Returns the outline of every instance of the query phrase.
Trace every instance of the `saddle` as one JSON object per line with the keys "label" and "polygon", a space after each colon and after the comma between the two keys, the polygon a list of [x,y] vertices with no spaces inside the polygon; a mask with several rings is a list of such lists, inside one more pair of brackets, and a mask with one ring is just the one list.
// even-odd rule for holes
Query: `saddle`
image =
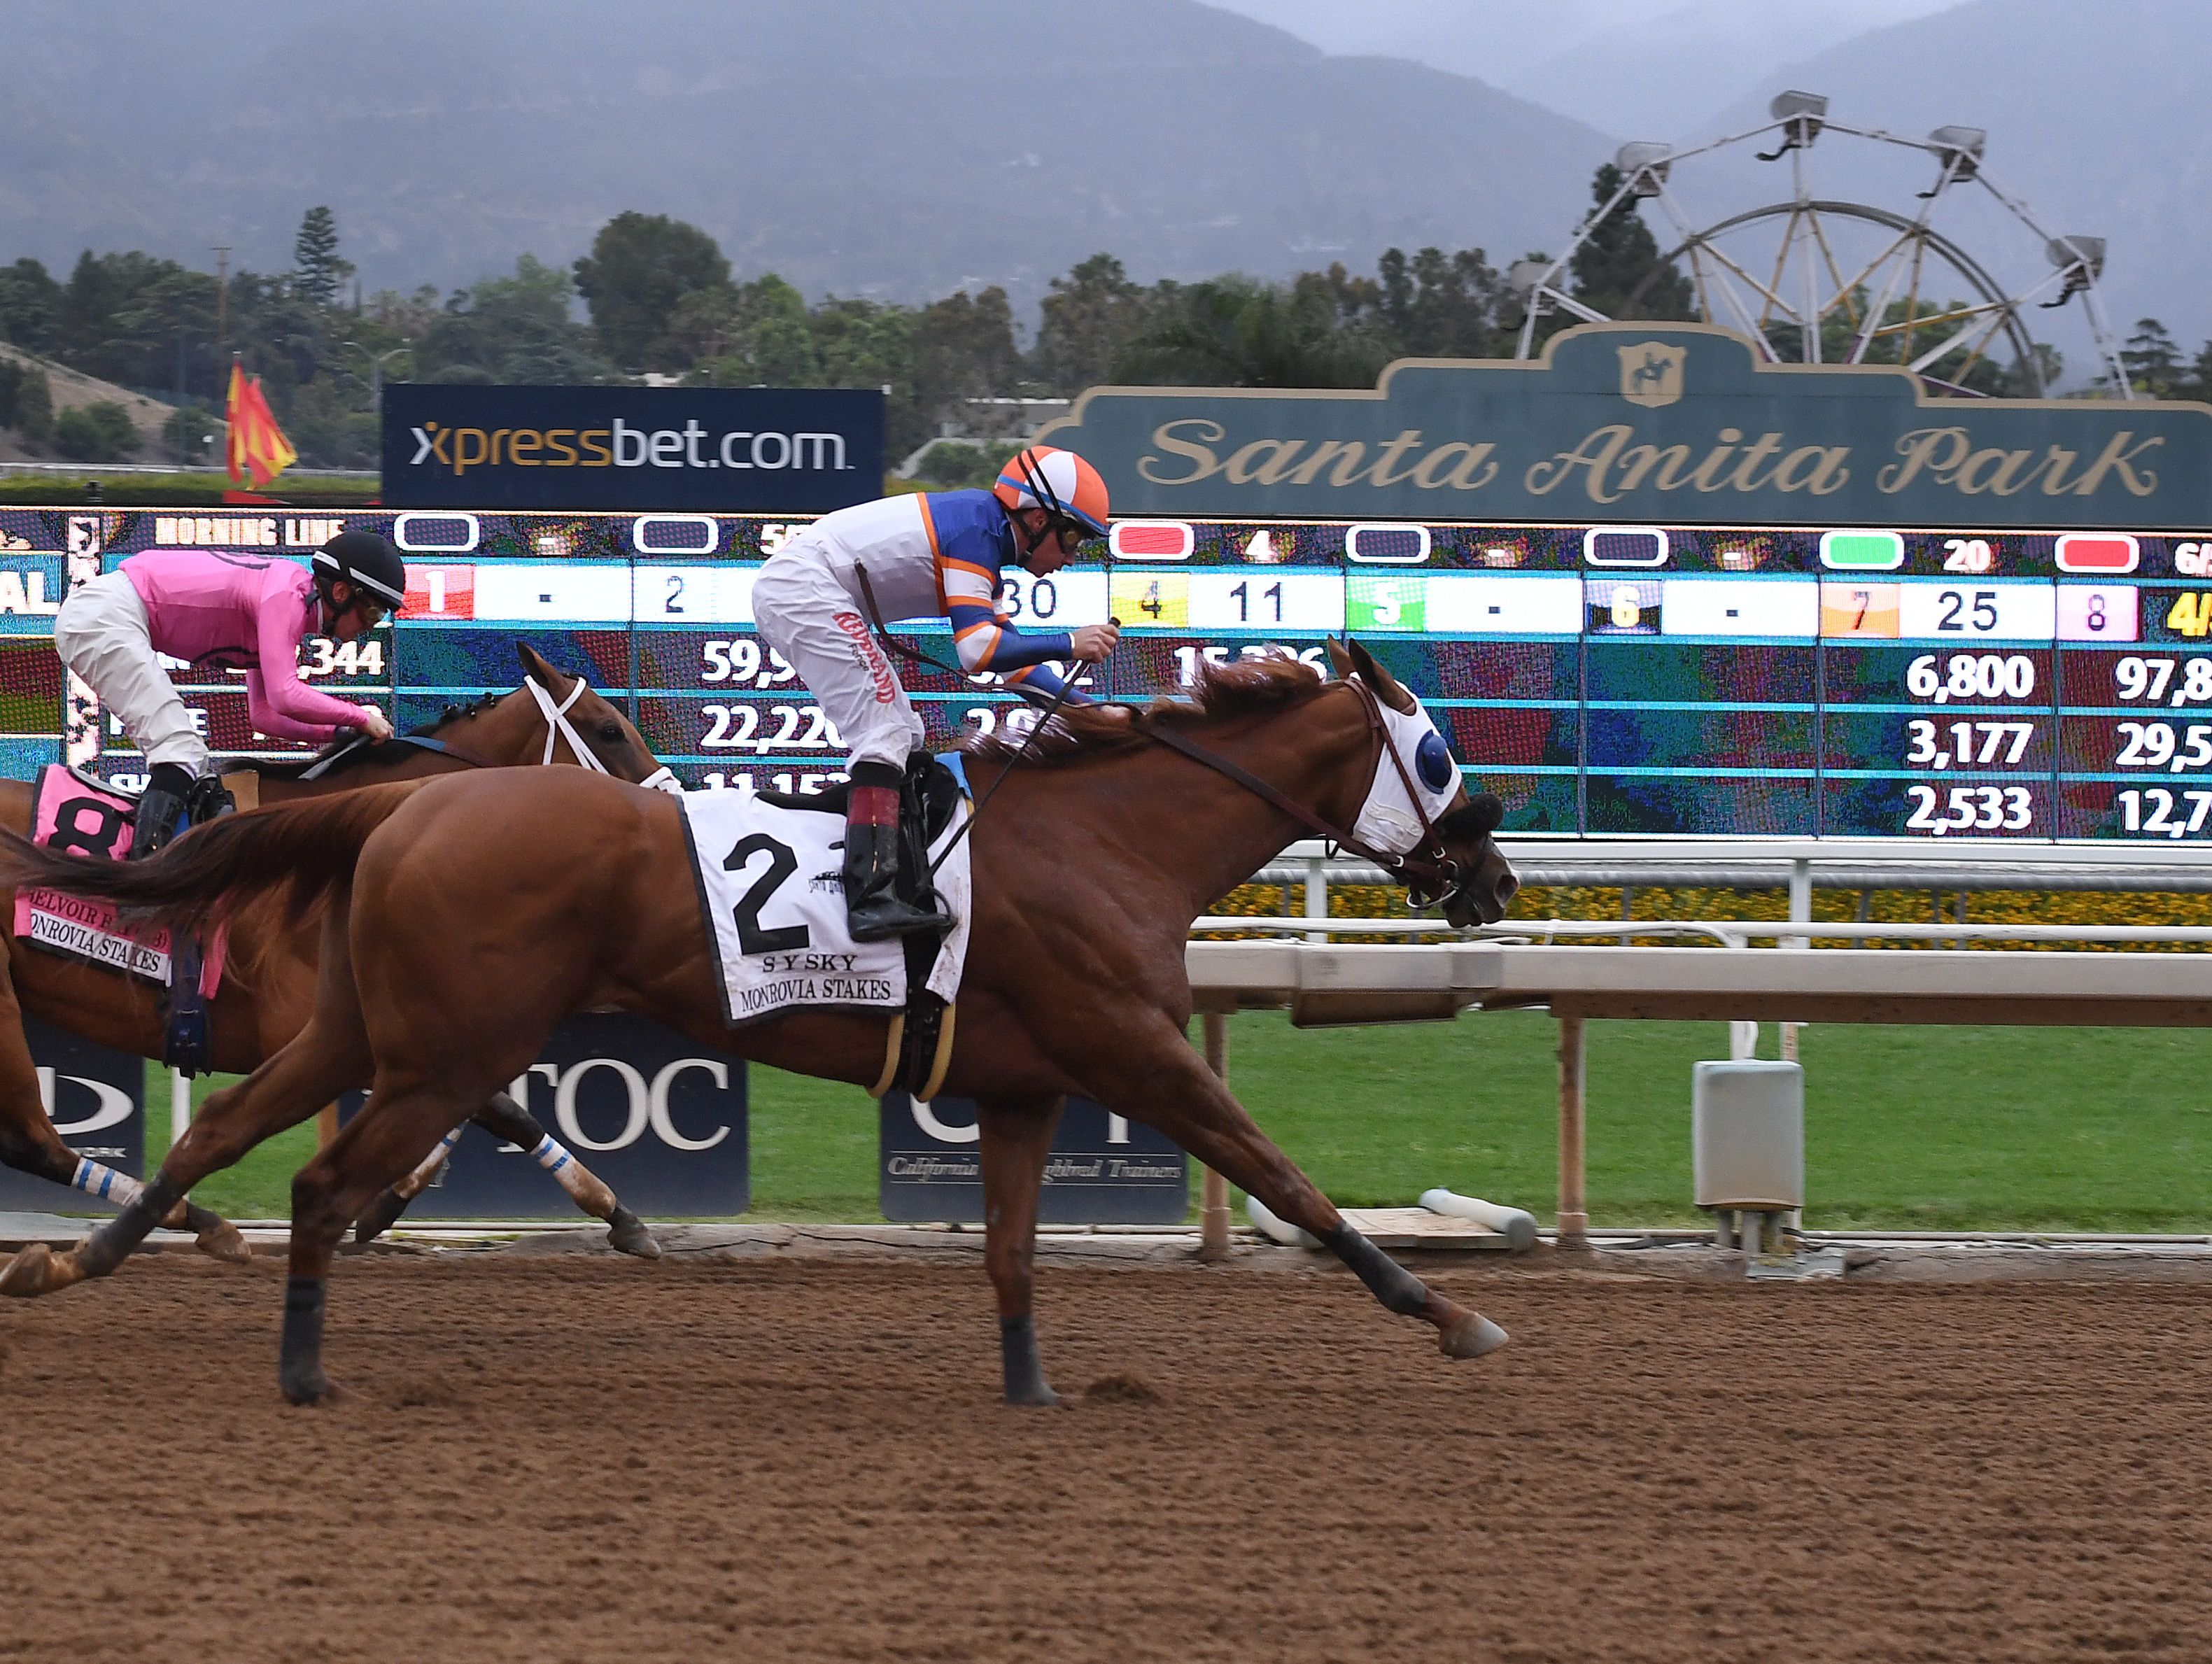
{"label": "saddle", "polygon": [[[893,1019],[884,1073],[871,1092],[875,1097],[897,1088],[926,1102],[935,1094],[950,1059],[953,1027],[950,1005],[924,985],[952,922],[948,916],[944,928],[917,932],[902,938],[909,999],[903,1012]],[[968,789],[957,754],[941,758],[919,751],[910,756],[902,790],[901,833],[896,892],[902,901],[925,910],[946,913],[931,877],[929,849],[954,822]],[[760,791],[759,800],[786,808],[833,813],[842,821],[848,811],[849,784],[842,782],[811,795]]]}

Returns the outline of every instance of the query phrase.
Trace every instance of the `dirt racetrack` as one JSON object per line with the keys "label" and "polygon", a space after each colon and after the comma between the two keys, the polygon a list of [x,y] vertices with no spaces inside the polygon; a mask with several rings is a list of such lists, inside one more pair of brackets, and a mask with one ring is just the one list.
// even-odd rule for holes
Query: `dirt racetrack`
{"label": "dirt racetrack", "polygon": [[465,1256],[344,1261],[333,1282],[331,1367],[354,1395],[334,1410],[288,1411],[272,1384],[282,1270],[141,1259],[108,1284],[0,1311],[9,1591],[0,1600],[0,1658],[352,1661],[924,1659],[1605,1661],[2191,1659],[2212,1655],[2212,1525],[2203,1473],[2212,1418],[2212,1286],[1709,1286],[1595,1274],[1458,1272],[1437,1279],[1507,1324],[1517,1343],[1490,1361],[1454,1366],[1339,1273],[1045,1269],[1039,1321],[1063,1410],[1017,1413],[996,1403],[995,1324],[979,1274],[903,1264],[684,1264]]}

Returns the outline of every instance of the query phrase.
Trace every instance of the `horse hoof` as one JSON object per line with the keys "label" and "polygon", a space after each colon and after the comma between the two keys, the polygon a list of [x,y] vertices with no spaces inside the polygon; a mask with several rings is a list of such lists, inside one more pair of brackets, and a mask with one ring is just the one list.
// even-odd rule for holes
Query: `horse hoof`
{"label": "horse hoof", "polygon": [[627,1210],[617,1207],[609,1218],[608,1244],[616,1251],[647,1260],[656,1260],[662,1257],[661,1247],[644,1223]]}
{"label": "horse hoof", "polygon": [[1479,1358],[1505,1345],[1510,1337],[1500,1326],[1476,1313],[1468,1312],[1439,1333],[1439,1346],[1445,1356],[1456,1359]]}
{"label": "horse hoof", "polygon": [[56,1256],[46,1243],[33,1243],[19,1252],[0,1274],[0,1296],[33,1299],[81,1281],[83,1274],[70,1256]]}
{"label": "horse hoof", "polygon": [[43,1292],[45,1281],[53,1257],[51,1248],[45,1243],[32,1243],[17,1253],[4,1269],[0,1271],[0,1295],[20,1298],[31,1298]]}
{"label": "horse hoof", "polygon": [[1006,1394],[1006,1401],[1011,1406],[1020,1407],[1051,1407],[1058,1406],[1061,1401],[1060,1396],[1041,1381],[1031,1387],[1026,1388],[1018,1393],[1011,1391]]}
{"label": "horse hoof", "polygon": [[243,1266],[251,1262],[252,1252],[241,1233],[235,1225],[227,1220],[222,1220],[196,1236],[196,1246],[202,1252],[222,1263]]}
{"label": "horse hoof", "polygon": [[283,1394],[289,1403],[298,1407],[312,1407],[342,1401],[345,1394],[325,1374],[319,1366],[306,1370],[281,1373],[280,1382]]}

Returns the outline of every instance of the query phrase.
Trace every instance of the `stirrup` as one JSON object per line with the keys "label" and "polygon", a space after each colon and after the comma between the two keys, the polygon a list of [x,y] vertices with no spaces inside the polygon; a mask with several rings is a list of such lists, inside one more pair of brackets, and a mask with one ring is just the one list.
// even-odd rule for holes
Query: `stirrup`
{"label": "stirrup", "polygon": [[[866,943],[892,939],[948,927],[951,920],[941,913],[924,911],[887,891],[848,902],[848,930],[855,942]],[[872,919],[865,917],[872,913],[878,916]]]}

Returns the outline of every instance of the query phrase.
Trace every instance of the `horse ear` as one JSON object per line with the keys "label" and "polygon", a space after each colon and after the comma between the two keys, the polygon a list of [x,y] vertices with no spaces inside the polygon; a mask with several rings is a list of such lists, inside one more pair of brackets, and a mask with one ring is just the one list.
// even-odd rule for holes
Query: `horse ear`
{"label": "horse ear", "polygon": [[1344,643],[1331,636],[1325,642],[1326,650],[1335,674],[1340,680],[1349,680],[1355,672],[1356,662]]}
{"label": "horse ear", "polygon": [[1358,675],[1384,704],[1403,714],[1410,714],[1419,709],[1418,700],[1386,670],[1380,665],[1361,643],[1348,638],[1348,658]]}
{"label": "horse ear", "polygon": [[559,695],[567,679],[526,643],[517,641],[516,650],[526,676],[550,693]]}

